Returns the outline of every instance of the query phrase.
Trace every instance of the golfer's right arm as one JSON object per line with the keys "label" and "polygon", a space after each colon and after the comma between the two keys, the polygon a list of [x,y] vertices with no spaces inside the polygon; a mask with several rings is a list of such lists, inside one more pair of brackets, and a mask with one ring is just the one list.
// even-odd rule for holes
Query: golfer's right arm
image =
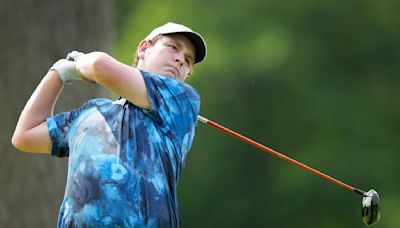
{"label": "golfer's right arm", "polygon": [[42,80],[29,99],[20,115],[17,125],[12,138],[12,144],[18,149],[25,152],[51,153],[51,142],[46,121],[47,118],[53,116],[54,107],[59,95],[61,92],[63,87],[63,83],[56,70],[50,70]]}

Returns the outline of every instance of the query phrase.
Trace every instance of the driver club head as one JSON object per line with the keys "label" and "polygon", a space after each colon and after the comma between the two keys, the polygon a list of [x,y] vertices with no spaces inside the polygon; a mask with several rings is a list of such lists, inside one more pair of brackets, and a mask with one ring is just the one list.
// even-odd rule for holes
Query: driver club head
{"label": "driver club head", "polygon": [[372,189],[365,193],[364,194],[362,201],[362,214],[363,222],[367,225],[371,225],[375,223],[379,220],[380,216],[380,212],[379,197],[378,193],[374,190]]}

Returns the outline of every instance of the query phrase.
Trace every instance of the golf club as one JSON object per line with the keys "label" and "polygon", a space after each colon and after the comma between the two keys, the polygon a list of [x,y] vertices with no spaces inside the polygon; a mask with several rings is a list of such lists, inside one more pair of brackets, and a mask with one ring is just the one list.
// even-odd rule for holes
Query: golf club
{"label": "golf club", "polygon": [[380,216],[379,196],[377,192],[372,189],[367,192],[353,187],[342,182],[304,164],[293,159],[274,150],[263,145],[240,134],[231,130],[208,119],[201,116],[197,116],[199,121],[213,127],[217,129],[241,140],[245,142],[262,150],[278,157],[302,168],[325,179],[330,181],[346,189],[356,193],[363,196],[362,203],[362,214],[363,222],[367,225],[371,225],[375,223],[379,220]]}

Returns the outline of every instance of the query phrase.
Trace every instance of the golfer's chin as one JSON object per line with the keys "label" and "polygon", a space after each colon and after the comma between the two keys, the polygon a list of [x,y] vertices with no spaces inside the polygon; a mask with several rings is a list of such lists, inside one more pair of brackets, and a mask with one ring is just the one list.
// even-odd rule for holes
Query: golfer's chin
{"label": "golfer's chin", "polygon": [[179,79],[179,77],[175,71],[163,69],[141,69],[148,72],[149,72],[166,77],[177,79]]}
{"label": "golfer's chin", "polygon": [[161,75],[172,78],[177,78],[177,77],[174,73],[167,71],[165,72]]}
{"label": "golfer's chin", "polygon": [[164,70],[161,74],[160,72],[160,75],[165,76],[171,78],[173,78],[179,80],[179,77],[176,72],[171,71],[167,70],[165,72]]}

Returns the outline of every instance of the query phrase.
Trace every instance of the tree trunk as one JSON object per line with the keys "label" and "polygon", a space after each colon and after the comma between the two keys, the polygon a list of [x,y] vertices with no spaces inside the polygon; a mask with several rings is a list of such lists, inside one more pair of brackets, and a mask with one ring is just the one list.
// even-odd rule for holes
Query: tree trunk
{"label": "tree trunk", "polygon": [[[1,110],[0,121],[1,127],[0,134],[0,227],[56,227],[58,211],[63,197],[67,170],[67,159],[41,155],[18,152],[10,143],[12,134],[21,110],[35,88],[50,66],[57,60],[65,57],[68,52],[75,50],[86,52],[98,50],[110,52],[113,38],[113,14],[114,10],[113,1],[103,0],[71,0],[67,1],[53,0],[1,0],[0,5],[0,62],[1,66],[0,100]],[[108,96],[107,92],[100,87],[83,83],[76,83],[65,87],[56,108],[56,112],[65,111],[79,106],[88,99],[101,96]]]}

